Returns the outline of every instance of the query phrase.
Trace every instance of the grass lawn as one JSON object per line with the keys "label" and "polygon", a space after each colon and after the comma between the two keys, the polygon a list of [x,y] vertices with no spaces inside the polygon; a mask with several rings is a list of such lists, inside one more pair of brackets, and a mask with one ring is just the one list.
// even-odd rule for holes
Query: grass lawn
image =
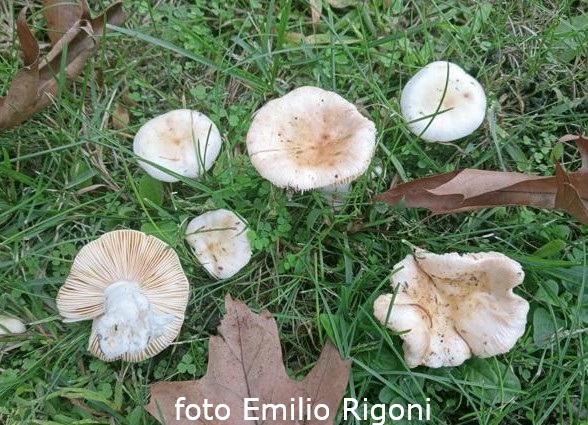
{"label": "grass lawn", "polygon": [[[373,202],[372,198],[392,183],[467,167],[551,175],[557,159],[571,172],[579,168],[579,156],[573,144],[557,142],[565,134],[580,134],[588,130],[588,4],[584,1],[516,1],[512,2],[367,0],[340,10],[324,5],[319,22],[312,23],[309,1],[215,0],[124,0],[128,18],[123,28],[113,29],[77,79],[54,99],[54,104],[16,128],[0,132],[0,312],[21,318],[27,325],[26,333],[2,339],[0,350],[0,424],[156,424],[143,407],[148,402],[148,384],[155,381],[197,379],[206,373],[209,335],[214,334],[224,310],[224,297],[227,292],[256,311],[267,309],[277,318],[287,370],[294,377],[303,377],[314,364],[328,335],[344,356],[354,360],[346,396],[372,403],[429,403],[433,424],[588,424],[588,228],[564,213],[520,207],[499,207],[472,212],[432,217],[424,210]],[[525,282],[514,291],[531,303],[525,334],[508,354],[485,359],[474,358],[455,368],[406,367],[399,335],[382,327],[372,316],[373,300],[388,291],[392,266],[411,252],[411,244],[436,252],[500,251],[523,264]],[[82,245],[113,229],[140,229],[166,241],[177,251],[192,288],[182,332],[175,344],[155,357],[139,363],[102,362],[86,351],[91,322],[62,323],[54,299]],[[244,142],[253,112],[269,100],[305,84],[338,92],[377,125],[377,149],[369,170],[355,182],[343,207],[335,212],[316,190],[293,194],[269,184],[252,168]],[[485,123],[473,134],[451,144],[428,143],[411,134],[400,116],[399,95],[405,82],[425,64],[439,59],[457,63],[482,82],[489,100]],[[160,184],[145,176],[132,154],[132,138],[143,122],[161,113],[185,106],[205,113],[219,126],[225,144],[214,166],[202,179]],[[182,236],[190,218],[217,207],[236,211],[249,222],[254,253],[250,264],[232,279],[213,280],[196,261]],[[5,0],[0,5],[0,93],[4,96],[14,74],[22,65],[12,23],[25,1]],[[29,17],[38,36],[46,42],[41,17]],[[111,1],[92,1],[95,11],[103,10]]]}

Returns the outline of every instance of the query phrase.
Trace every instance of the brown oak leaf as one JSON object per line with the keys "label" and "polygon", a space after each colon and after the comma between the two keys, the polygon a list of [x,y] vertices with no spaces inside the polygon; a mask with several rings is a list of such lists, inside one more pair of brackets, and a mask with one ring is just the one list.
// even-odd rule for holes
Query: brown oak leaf
{"label": "brown oak leaf", "polygon": [[[10,128],[19,124],[51,103],[51,97],[56,95],[59,87],[59,80],[63,77],[68,83],[83,71],[86,60],[97,46],[100,37],[104,33],[106,23],[120,25],[124,20],[125,16],[120,2],[115,3],[99,16],[92,19],[83,1],[81,17],[60,37],[55,39],[53,47],[44,58],[40,57],[39,45],[26,22],[27,7],[22,9],[17,19],[17,30],[25,67],[19,70],[14,77],[6,95],[0,99],[0,129]],[[60,24],[71,24],[70,18],[64,18]],[[54,8],[60,7],[54,4]]]}
{"label": "brown oak leaf", "polygon": [[561,210],[566,212],[584,224],[588,224],[588,139],[582,136],[565,136],[562,140],[576,142],[581,158],[581,166],[578,171],[567,174],[560,164],[556,164],[555,176],[534,176],[521,173],[467,169],[426,177],[391,187],[388,191],[377,195],[375,199],[395,205],[404,199],[408,208],[423,207],[435,214],[460,212],[495,206],[510,205],[518,205]]}
{"label": "brown oak leaf", "polygon": [[[351,364],[350,360],[342,360],[337,350],[330,342],[326,343],[315,366],[303,380],[296,381],[289,378],[284,367],[277,326],[270,313],[266,311],[256,314],[249,310],[243,302],[235,301],[228,294],[225,299],[226,313],[219,327],[220,336],[211,336],[209,344],[209,361],[207,373],[199,381],[159,382],[150,385],[151,401],[145,408],[162,423],[177,424],[222,424],[229,425],[263,423],[267,425],[276,424],[332,424],[348,382]],[[261,417],[263,405],[283,404],[286,408],[286,419],[282,409],[278,408],[276,420],[272,420],[273,413],[268,412],[269,420],[245,420],[254,416]],[[224,404],[230,408],[230,416],[225,420],[220,420],[227,412],[219,410],[219,417],[214,419],[214,408],[210,407],[208,420],[204,419],[203,407],[205,400],[210,404],[216,406]],[[322,420],[316,419],[313,408],[320,403],[328,407],[329,416]],[[192,418],[187,417],[185,408],[176,408],[176,403],[180,397],[186,397],[180,402],[186,406],[191,404],[201,406],[200,418],[196,420],[197,411],[194,407],[187,412]],[[311,417],[299,418],[299,405],[305,414],[309,405]],[[259,401],[245,403],[245,398],[255,398]],[[245,405],[259,409],[245,412]],[[322,408],[316,416],[323,417],[325,412]]]}

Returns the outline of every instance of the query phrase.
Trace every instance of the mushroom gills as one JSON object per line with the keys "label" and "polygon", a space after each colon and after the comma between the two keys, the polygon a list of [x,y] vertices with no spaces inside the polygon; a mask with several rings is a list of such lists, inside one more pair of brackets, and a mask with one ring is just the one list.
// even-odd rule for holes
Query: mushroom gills
{"label": "mushroom gills", "polygon": [[137,283],[130,281],[119,281],[108,286],[104,291],[105,302],[104,313],[94,321],[94,329],[99,339],[99,345],[106,358],[115,358],[126,353],[132,354],[142,352],[147,346],[151,338],[162,336],[165,332],[166,328],[173,320],[173,314],[161,314],[154,312],[148,299],[141,291]]}

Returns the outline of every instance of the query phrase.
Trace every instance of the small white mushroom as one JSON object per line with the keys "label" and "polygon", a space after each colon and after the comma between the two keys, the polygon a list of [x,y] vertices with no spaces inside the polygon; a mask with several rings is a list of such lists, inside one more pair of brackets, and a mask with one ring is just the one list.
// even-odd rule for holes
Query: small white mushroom
{"label": "small white mushroom", "polygon": [[16,318],[10,316],[4,315],[0,315],[0,335],[4,335],[24,333],[26,331],[26,327],[22,321]]}
{"label": "small white mushroom", "polygon": [[140,361],[153,356],[163,350],[177,337],[184,319],[184,314],[188,300],[188,282],[177,255],[167,244],[152,236],[134,230],[118,230],[107,233],[84,246],[75,258],[69,275],[57,295],[57,307],[65,322],[71,322],[94,319],[88,349],[96,356],[106,361],[121,359],[128,361]]}
{"label": "small white mushroom", "polygon": [[360,114],[355,106],[336,93],[315,87],[306,86],[298,88],[283,96],[268,102],[256,112],[246,137],[247,147],[252,164],[262,176],[277,186],[299,190],[305,190],[332,185],[341,185],[352,181],[364,173],[368,166],[374,153],[376,142],[376,131],[374,123]]}
{"label": "small white mushroom", "polygon": [[0,352],[5,350],[9,350],[17,346],[10,343],[7,344],[2,341],[2,336],[9,336],[26,332],[26,326],[21,320],[11,316],[0,314]]}
{"label": "small white mushroom", "polygon": [[[139,165],[155,179],[166,182],[177,182],[179,179],[166,172],[167,169],[185,177],[198,178],[202,173],[210,168],[220,152],[222,141],[218,128],[208,117],[201,113],[187,109],[180,109],[171,111],[156,117],[146,122],[139,130],[134,137],[133,148],[135,154],[144,161],[139,160]],[[160,166],[165,169],[158,168],[146,161]]]}
{"label": "small white mushroom", "polygon": [[458,65],[444,61],[437,61],[429,64],[414,75],[407,83],[402,91],[400,103],[402,115],[407,122],[410,130],[415,134],[428,141],[448,142],[469,135],[481,125],[484,119],[486,111],[486,97],[483,88],[478,81],[468,74]]}
{"label": "small white mushroom", "polygon": [[524,281],[524,273],[519,263],[498,252],[460,254],[454,253],[439,255],[418,249],[395,266],[396,273],[392,277],[392,286],[396,293],[378,296],[374,304],[374,315],[381,323],[398,332],[406,332],[401,335],[406,362],[409,367],[415,367],[422,364],[430,367],[453,366],[461,364],[473,354],[480,357],[488,357],[509,351],[524,332],[529,305],[523,298],[514,294],[512,289]]}
{"label": "small white mushroom", "polygon": [[202,266],[206,269],[209,274],[218,279],[227,279],[239,272],[251,260],[252,252],[249,240],[246,232],[247,224],[231,211],[222,209],[205,213],[193,219],[188,225],[186,231],[186,239],[194,254]]}

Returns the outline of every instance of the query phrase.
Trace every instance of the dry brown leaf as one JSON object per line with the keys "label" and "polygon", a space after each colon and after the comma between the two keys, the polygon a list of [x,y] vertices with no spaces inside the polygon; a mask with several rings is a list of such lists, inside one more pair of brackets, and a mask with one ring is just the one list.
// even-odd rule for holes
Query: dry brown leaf
{"label": "dry brown leaf", "polygon": [[309,0],[309,2],[311,9],[311,15],[312,23],[315,24],[319,22],[321,17],[322,5],[322,0]]}
{"label": "dry brown leaf", "polygon": [[116,130],[126,129],[130,121],[130,114],[127,108],[120,104],[116,104],[114,109],[112,113],[112,128]]}
{"label": "dry brown leaf", "polygon": [[378,195],[375,199],[394,205],[404,199],[408,208],[423,207],[435,214],[460,212],[501,205],[518,205],[563,210],[585,224],[588,224],[588,139],[582,136],[568,137],[564,140],[576,142],[581,156],[581,168],[577,171],[567,175],[560,164],[556,164],[555,176],[538,177],[519,173],[466,169],[419,179],[395,186],[386,192]]}
{"label": "dry brown leaf", "polygon": [[[317,24],[320,20],[321,16],[322,6],[323,0],[308,0],[311,8],[311,18],[313,24]],[[327,4],[332,7],[336,9],[341,9],[353,6],[359,5],[361,2],[361,0],[326,0]]]}
{"label": "dry brown leaf", "polygon": [[77,21],[81,19],[83,11],[86,6],[85,1],[82,2],[70,0],[42,0],[43,10],[42,12],[46,23],[46,27],[51,44],[55,45],[57,42],[70,28],[74,26]]}
{"label": "dry brown leaf", "polygon": [[[289,379],[284,367],[277,326],[270,313],[266,311],[256,314],[250,311],[244,303],[233,300],[228,294],[225,299],[226,313],[219,328],[220,336],[211,336],[209,346],[209,363],[206,375],[197,381],[158,382],[150,386],[151,399],[146,409],[163,423],[184,424],[226,424],[230,425],[251,423],[278,424],[332,424],[349,379],[351,362],[342,360],[336,348],[329,341],[325,344],[318,362],[302,382]],[[306,421],[289,419],[282,420],[281,411],[277,409],[279,420],[245,421],[244,398],[258,398],[260,403],[248,405],[283,404],[289,408],[286,415],[290,415],[290,407],[297,398],[310,399],[309,405],[325,404],[329,410],[329,417],[324,420],[310,419]],[[226,404],[230,409],[230,418],[226,420],[189,420],[182,409],[179,421],[175,406],[179,397],[187,397],[183,401],[184,405],[195,404],[202,407],[205,399],[215,406]],[[249,416],[261,414],[257,412],[249,412]],[[189,413],[194,417],[196,410],[192,409]]]}
{"label": "dry brown leaf", "polygon": [[58,39],[53,47],[43,59],[39,57],[39,45],[26,23],[26,15],[28,8],[21,9],[17,21],[17,30],[21,46],[25,67],[17,72],[5,97],[0,98],[0,129],[10,128],[19,124],[51,103],[51,97],[57,94],[62,63],[64,63],[65,79],[69,82],[82,72],[86,60],[92,53],[105,29],[105,23],[119,25],[123,22],[125,17],[121,3],[117,2],[96,18],[91,18],[86,8],[83,15],[62,37]]}

